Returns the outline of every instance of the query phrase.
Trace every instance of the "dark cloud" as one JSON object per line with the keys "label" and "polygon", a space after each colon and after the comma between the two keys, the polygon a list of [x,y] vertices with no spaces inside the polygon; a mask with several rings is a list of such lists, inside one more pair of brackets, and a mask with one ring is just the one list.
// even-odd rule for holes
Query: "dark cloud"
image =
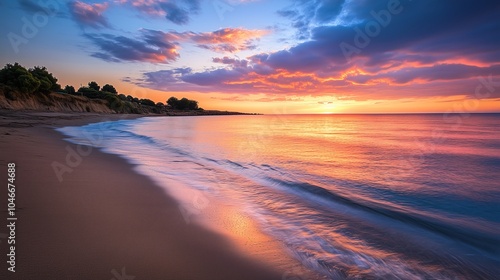
{"label": "dark cloud", "polygon": [[[293,9],[280,11],[281,15],[292,19],[293,23],[305,28],[309,35],[307,40],[285,50],[258,54],[242,59],[230,57],[214,58],[212,62],[220,64],[220,68],[172,74],[163,73],[166,82],[160,84],[150,80],[142,81],[145,86],[160,89],[175,85],[175,90],[196,90],[201,92],[252,93],[311,95],[342,95],[358,100],[374,98],[397,98],[427,96],[472,95],[478,83],[477,77],[492,77],[497,82],[500,78],[500,37],[496,35],[500,29],[500,2],[483,0],[472,2],[446,0],[436,1],[429,0],[411,1],[407,0],[371,1],[364,0],[338,1],[297,1]],[[201,45],[205,39],[212,44],[223,44],[213,38],[223,38],[221,31],[215,37],[190,35],[191,40],[196,40]],[[347,56],[341,44],[348,44],[357,50],[352,56]],[[391,4],[397,12],[389,12]]]}
{"label": "dark cloud", "polygon": [[239,80],[245,76],[245,71],[241,71],[226,69],[217,69],[217,70],[195,73],[189,73],[182,76],[181,79],[184,82],[193,84],[201,86],[211,86],[224,84],[226,82],[232,81]]}
{"label": "dark cloud", "polygon": [[426,67],[410,67],[384,73],[372,75],[357,75],[352,77],[348,77],[347,80],[354,81],[358,83],[367,83],[373,81],[373,80],[386,79],[397,84],[404,84],[412,82],[416,80],[425,81],[448,80],[468,79],[480,76],[496,75],[500,75],[500,65],[498,65],[487,67],[481,67],[459,64],[440,64]]}
{"label": "dark cloud", "polygon": [[309,35],[310,27],[319,24],[327,24],[333,22],[338,19],[346,0],[294,0],[292,5],[285,9],[278,11],[279,15],[289,19],[292,21],[292,26],[298,30],[298,35],[299,39],[307,39]]}
{"label": "dark cloud", "polygon": [[189,21],[191,16],[197,14],[200,9],[200,4],[201,0],[159,0],[155,1],[137,0],[123,0],[119,3],[127,4],[131,7],[138,10],[143,13],[147,14],[149,16],[164,16],[168,20],[173,23],[179,25],[186,25]]}
{"label": "dark cloud", "polygon": [[214,58],[211,60],[215,63],[219,63],[227,65],[230,65],[234,67],[247,67],[248,63],[248,61],[246,60],[242,60],[226,57],[222,57],[224,58]]}
{"label": "dark cloud", "polygon": [[181,8],[176,3],[170,2],[166,2],[168,3],[164,3],[160,4],[160,7],[166,12],[166,16],[165,17],[172,22],[179,25],[187,24],[189,21],[189,11]]}
{"label": "dark cloud", "polygon": [[179,56],[178,50],[180,43],[187,42],[195,43],[200,47],[212,50],[218,52],[227,52],[231,53],[252,48],[252,44],[258,36],[266,33],[266,31],[254,30],[237,29],[226,28],[226,29],[210,32],[199,33],[191,32],[165,32],[154,30],[144,29],[140,30],[140,34],[135,38],[131,38],[123,36],[107,34],[86,34],[85,36],[93,42],[100,50],[92,54],[92,56],[111,62],[130,61],[136,61],[156,63],[168,63],[176,60]]}
{"label": "dark cloud", "polygon": [[[500,1],[485,1],[467,2],[422,0],[410,2],[401,0],[402,13],[391,15],[391,19],[385,27],[380,26],[380,32],[375,36],[371,37],[366,35],[367,24],[375,21],[372,11],[379,12],[385,8],[379,5],[381,1],[369,1],[379,3],[369,5],[365,8],[355,13],[357,18],[365,16],[361,22],[351,25],[343,25],[323,26],[312,29],[310,40],[289,49],[269,54],[264,62],[274,68],[286,69],[290,71],[316,71],[325,69],[334,64],[341,64],[350,67],[349,59],[356,56],[371,59],[372,65],[376,58],[386,56],[390,57],[397,56],[401,57],[406,53],[414,54],[424,57],[437,56],[438,52],[441,56],[456,56],[465,55],[476,58],[489,53],[488,59],[494,52],[494,61],[499,61],[500,57],[499,47],[500,43],[500,36],[493,36],[496,30],[500,30]],[[341,47],[342,43],[348,44],[358,51],[347,58]],[[367,44],[360,46],[354,39],[365,36]],[[350,1],[349,7],[355,6],[365,1]]]}
{"label": "dark cloud", "polygon": [[63,17],[64,15],[64,5],[58,1],[51,1],[43,2],[45,1],[25,0],[19,0],[18,3],[21,9],[25,11],[30,13],[34,13],[43,12],[50,16],[54,16]]}
{"label": "dark cloud", "polygon": [[164,41],[158,41],[148,40],[144,38],[135,39],[122,36],[118,36],[109,34],[86,34],[85,36],[93,42],[100,50],[92,54],[92,56],[112,62],[135,61],[157,63],[167,63],[176,60],[179,55],[176,50],[177,49],[175,44]]}

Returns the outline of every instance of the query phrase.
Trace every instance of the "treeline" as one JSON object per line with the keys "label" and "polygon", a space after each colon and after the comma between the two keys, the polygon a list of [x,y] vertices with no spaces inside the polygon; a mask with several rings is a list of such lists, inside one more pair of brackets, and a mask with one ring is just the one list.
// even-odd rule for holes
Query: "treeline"
{"label": "treeline", "polygon": [[161,102],[156,103],[152,100],[148,99],[141,99],[128,95],[118,93],[114,86],[110,84],[106,84],[101,87],[97,82],[93,81],[89,82],[87,86],[81,86],[77,91],[72,85],[67,85],[63,88],[57,83],[58,79],[54,77],[52,73],[48,72],[47,68],[38,66],[28,69],[25,68],[18,63],[8,64],[0,71],[0,83],[11,90],[27,94],[35,94],[39,93],[46,94],[53,92],[63,93],[78,96],[83,96],[92,99],[97,99],[106,100],[110,108],[116,112],[135,113],[140,113],[137,105],[151,107],[153,112],[159,112],[171,109],[184,111],[191,110],[196,110],[200,111],[204,109],[199,108],[197,101],[184,98],[178,99],[174,97],[169,98],[165,104]]}
{"label": "treeline", "polygon": [[44,67],[35,66],[34,68],[27,69],[17,63],[13,64],[7,64],[4,68],[0,70],[0,83],[1,83],[11,88],[24,93],[32,93],[37,92],[48,93],[52,91],[57,91],[62,89],[57,82],[58,80]]}
{"label": "treeline", "polygon": [[167,104],[172,108],[178,110],[198,110],[202,109],[198,107],[198,102],[194,100],[190,100],[186,98],[178,99],[175,97],[171,97],[167,100]]}

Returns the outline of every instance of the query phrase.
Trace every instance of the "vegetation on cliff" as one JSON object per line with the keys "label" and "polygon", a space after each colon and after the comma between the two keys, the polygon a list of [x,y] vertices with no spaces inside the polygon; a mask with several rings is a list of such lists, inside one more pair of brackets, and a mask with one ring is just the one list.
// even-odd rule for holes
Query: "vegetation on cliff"
{"label": "vegetation on cliff", "polygon": [[140,99],[130,95],[120,94],[112,84],[106,84],[101,87],[97,82],[91,81],[77,90],[71,85],[67,85],[63,88],[58,83],[58,79],[44,67],[37,66],[27,69],[18,63],[6,65],[0,72],[0,92],[6,98],[0,102],[0,107],[14,109],[53,110],[58,109],[72,111],[103,112],[107,111],[102,107],[103,103],[109,108],[109,112],[124,113],[135,113],[140,114],[149,113],[173,115],[202,115],[237,114],[232,112],[206,111],[199,107],[197,101],[183,98],[170,97],[165,104],[161,102],[156,103],[149,99]]}

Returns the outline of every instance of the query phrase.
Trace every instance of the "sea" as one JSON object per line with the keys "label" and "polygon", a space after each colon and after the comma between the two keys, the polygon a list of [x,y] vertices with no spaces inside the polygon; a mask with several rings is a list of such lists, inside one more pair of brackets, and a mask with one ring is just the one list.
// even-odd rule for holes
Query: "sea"
{"label": "sea", "polygon": [[[149,177],[179,202],[179,212],[187,223],[211,224],[215,214],[207,209],[217,208],[219,204],[230,205],[282,248],[283,259],[292,259],[300,265],[284,275],[282,279],[500,279],[500,114],[333,115],[269,115],[146,117],[133,120],[106,121],[77,127],[58,128],[73,143],[99,148],[104,152],[121,156],[133,164],[136,171]],[[273,258],[282,258],[275,252]]]}

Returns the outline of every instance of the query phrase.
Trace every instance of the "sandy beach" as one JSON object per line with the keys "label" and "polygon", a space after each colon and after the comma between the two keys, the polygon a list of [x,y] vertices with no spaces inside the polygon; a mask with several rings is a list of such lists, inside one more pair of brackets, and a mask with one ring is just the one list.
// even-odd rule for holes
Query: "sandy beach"
{"label": "sandy beach", "polygon": [[[131,165],[121,158],[103,153],[95,149],[87,155],[59,181],[52,167],[54,161],[64,163],[70,149],[76,150],[77,146],[64,141],[62,135],[53,129],[57,127],[109,120],[140,117],[132,115],[116,115],[19,112],[2,110],[0,114],[0,135],[1,151],[0,164],[3,168],[0,177],[3,182],[7,182],[7,164],[13,161],[16,165],[16,206],[17,210],[16,235],[16,273],[8,272],[6,267],[7,241],[7,231],[4,225],[0,231],[0,247],[2,267],[0,274],[1,279],[214,279],[282,279],[283,272],[238,253],[229,242],[222,237],[195,224],[186,224],[174,200],[166,196],[164,192],[146,177],[133,172]],[[7,190],[3,187],[0,195],[2,211],[1,222],[7,224]]]}

